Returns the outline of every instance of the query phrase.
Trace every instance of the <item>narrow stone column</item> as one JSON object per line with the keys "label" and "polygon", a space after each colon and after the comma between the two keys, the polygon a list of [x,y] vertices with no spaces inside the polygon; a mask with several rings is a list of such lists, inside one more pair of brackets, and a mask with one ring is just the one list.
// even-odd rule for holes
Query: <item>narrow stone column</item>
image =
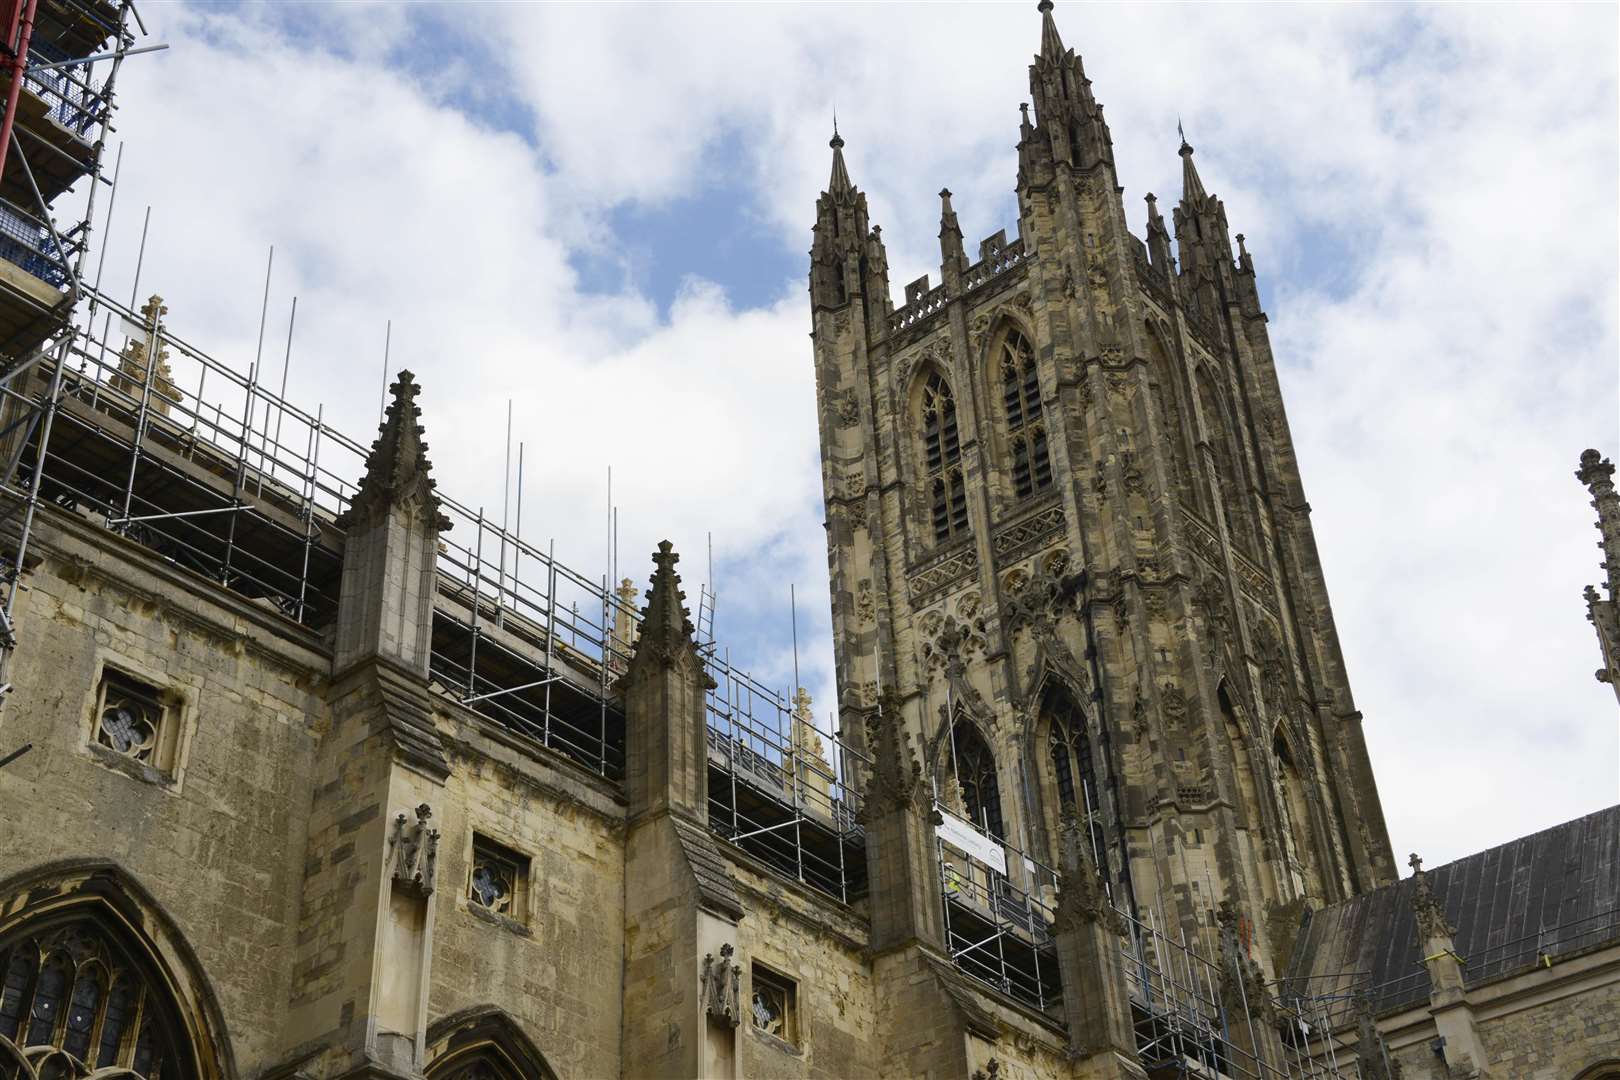
{"label": "narrow stone column", "polygon": [[745,961],[736,951],[737,926],[744,914],[728,866],[708,830],[707,735],[705,693],[714,685],[705,673],[675,566],[679,558],[665,540],[653,556],[655,570],[628,669],[615,688],[623,693],[627,731],[626,787],[629,817],[625,860],[625,942],[623,1060],[635,1064],[635,1075],[653,1078],[734,1078],[736,1070],[736,1029],[742,1018],[740,981]]}
{"label": "narrow stone column", "polygon": [[1419,940],[1422,944],[1422,960],[1430,980],[1430,1012],[1441,1040],[1441,1050],[1453,1077],[1487,1077],[1489,1060],[1478,1033],[1464,983],[1462,958],[1456,953],[1453,937],[1454,930],[1447,921],[1443,905],[1433,891],[1419,857],[1414,852],[1408,860],[1413,872],[1412,909],[1417,922]]}
{"label": "narrow stone column", "polygon": [[868,714],[866,728],[873,759],[860,814],[865,829],[871,928],[870,947],[875,955],[915,943],[943,953],[945,948],[940,871],[933,816],[920,767],[911,748],[898,695],[887,689],[877,708]]}
{"label": "narrow stone column", "polygon": [[324,1077],[419,1076],[423,1061],[432,955],[439,823],[433,814],[450,769],[433,718],[427,680],[437,542],[448,523],[440,513],[415,402],[418,389],[409,372],[401,372],[356,497],[337,522],[346,532],[330,699],[331,723],[323,735],[313,787],[298,943],[285,1040],[306,1074]]}

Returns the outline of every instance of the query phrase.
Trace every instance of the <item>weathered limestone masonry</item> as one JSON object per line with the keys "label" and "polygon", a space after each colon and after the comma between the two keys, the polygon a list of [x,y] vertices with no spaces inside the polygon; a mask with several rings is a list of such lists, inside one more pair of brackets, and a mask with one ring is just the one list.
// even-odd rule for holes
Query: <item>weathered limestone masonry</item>
{"label": "weathered limestone masonry", "polygon": [[1128,911],[1164,913],[1191,938],[1212,934],[1218,903],[1231,900],[1264,973],[1276,973],[1303,910],[1394,879],[1396,872],[1322,577],[1248,252],[1233,252],[1221,201],[1207,193],[1183,142],[1184,193],[1174,214],[1180,269],[1152,194],[1146,245],[1128,234],[1108,128],[1077,54],[1063,45],[1048,3],[1042,3],[1042,47],[1029,71],[1035,118],[1025,109],[1018,146],[1019,238],[988,237],[970,265],[949,191],[941,191],[941,283],[912,282],[898,311],[890,301],[885,245],[834,137],[831,178],[817,205],[810,278],[841,723],[851,733],[882,692],[893,692],[945,806],[1052,866],[1065,813],[1089,815],[1111,896]]}
{"label": "weathered limestone masonry", "polygon": [[[27,1047],[27,1076],[50,1075],[47,1054],[131,1067],[142,1077],[451,1076],[471,1067],[504,1067],[522,1078],[619,1075],[625,801],[615,784],[429,690],[426,675],[439,516],[409,374],[402,373],[359,492],[341,524],[347,535],[339,624],[324,637],[62,507],[41,508],[17,619],[26,643],[14,654],[12,691],[0,720],[0,746],[33,745],[0,773],[0,1075],[10,1076],[9,1046]],[[482,843],[499,843],[524,884],[489,906],[474,900]]]}

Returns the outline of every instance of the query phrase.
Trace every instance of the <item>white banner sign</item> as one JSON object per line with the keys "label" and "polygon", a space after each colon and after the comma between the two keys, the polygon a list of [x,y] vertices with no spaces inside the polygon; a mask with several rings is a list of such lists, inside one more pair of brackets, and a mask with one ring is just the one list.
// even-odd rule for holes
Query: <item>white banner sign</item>
{"label": "white banner sign", "polygon": [[969,855],[980,862],[1002,874],[1007,874],[1005,851],[999,842],[977,830],[968,821],[940,808],[942,823],[936,828],[941,839]]}

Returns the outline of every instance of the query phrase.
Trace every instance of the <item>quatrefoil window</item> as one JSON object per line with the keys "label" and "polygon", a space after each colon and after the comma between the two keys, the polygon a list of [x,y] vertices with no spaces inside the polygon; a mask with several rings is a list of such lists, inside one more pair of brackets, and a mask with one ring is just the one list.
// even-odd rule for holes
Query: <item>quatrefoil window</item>
{"label": "quatrefoil window", "polygon": [[160,760],[159,748],[162,743],[167,715],[160,690],[109,669],[104,672],[98,696],[95,737],[98,744],[130,759],[159,768],[166,768],[168,763]]}
{"label": "quatrefoil window", "polygon": [[467,885],[467,898],[471,904],[484,910],[521,921],[528,863],[525,857],[483,836],[474,834],[473,857]]}

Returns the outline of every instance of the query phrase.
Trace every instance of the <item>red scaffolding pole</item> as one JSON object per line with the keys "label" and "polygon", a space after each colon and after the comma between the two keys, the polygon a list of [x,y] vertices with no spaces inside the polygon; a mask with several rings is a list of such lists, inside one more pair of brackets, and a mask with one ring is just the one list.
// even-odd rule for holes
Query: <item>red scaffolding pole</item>
{"label": "red scaffolding pole", "polygon": [[6,28],[5,55],[0,58],[0,64],[10,77],[3,119],[0,123],[0,177],[4,174],[27,61],[28,50],[35,17],[37,0],[0,0],[0,9],[5,12],[3,21]]}

